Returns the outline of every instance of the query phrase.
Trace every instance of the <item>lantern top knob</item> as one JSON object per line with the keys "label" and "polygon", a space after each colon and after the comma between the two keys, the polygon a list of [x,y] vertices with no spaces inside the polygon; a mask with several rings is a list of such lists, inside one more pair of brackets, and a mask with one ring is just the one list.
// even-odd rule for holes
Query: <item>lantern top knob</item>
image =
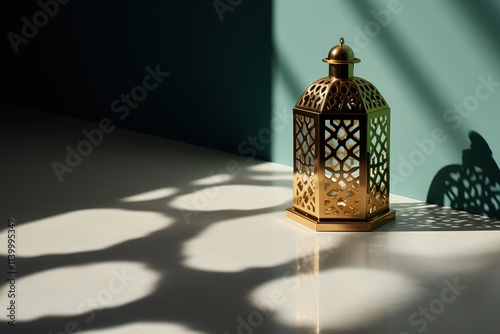
{"label": "lantern top knob", "polygon": [[328,57],[323,59],[323,61],[329,64],[352,64],[360,62],[360,59],[354,57],[354,52],[349,46],[344,44],[344,37],[340,37],[339,44],[331,48],[329,52]]}

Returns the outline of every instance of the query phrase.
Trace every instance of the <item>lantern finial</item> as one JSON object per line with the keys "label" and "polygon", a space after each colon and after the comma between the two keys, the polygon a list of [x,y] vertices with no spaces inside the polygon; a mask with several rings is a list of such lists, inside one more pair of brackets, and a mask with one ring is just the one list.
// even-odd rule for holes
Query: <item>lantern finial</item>
{"label": "lantern finial", "polygon": [[331,48],[329,52],[328,57],[323,59],[323,62],[329,63],[330,73],[330,77],[341,78],[351,78],[353,75],[353,64],[360,62],[360,59],[354,57],[354,52],[349,46],[344,44],[344,39],[345,38],[341,37],[338,44]]}

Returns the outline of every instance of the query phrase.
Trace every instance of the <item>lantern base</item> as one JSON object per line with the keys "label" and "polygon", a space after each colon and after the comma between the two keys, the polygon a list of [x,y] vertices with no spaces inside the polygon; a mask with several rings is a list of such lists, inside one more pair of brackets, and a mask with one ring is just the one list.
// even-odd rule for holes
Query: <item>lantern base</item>
{"label": "lantern base", "polygon": [[299,223],[316,231],[346,231],[344,232],[353,231],[372,231],[389,222],[395,219],[395,210],[390,210],[382,214],[373,217],[366,221],[361,220],[359,221],[347,221],[328,219],[321,219],[317,220],[290,207],[286,209],[286,216],[291,219]]}

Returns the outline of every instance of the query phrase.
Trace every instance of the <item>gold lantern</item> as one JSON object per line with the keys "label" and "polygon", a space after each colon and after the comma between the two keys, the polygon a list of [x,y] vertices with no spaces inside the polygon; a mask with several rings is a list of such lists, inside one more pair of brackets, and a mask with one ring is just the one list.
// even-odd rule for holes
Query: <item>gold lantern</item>
{"label": "gold lantern", "polygon": [[328,57],[322,60],[329,64],[329,76],[316,81],[303,93],[293,110],[294,124],[293,197],[293,207],[287,208],[287,216],[292,219],[317,231],[370,231],[379,227],[395,218],[395,212],[389,208],[389,157],[390,135],[390,108],[378,90],[367,80],[353,76],[354,64],[360,62],[341,37],[340,43],[331,49]]}

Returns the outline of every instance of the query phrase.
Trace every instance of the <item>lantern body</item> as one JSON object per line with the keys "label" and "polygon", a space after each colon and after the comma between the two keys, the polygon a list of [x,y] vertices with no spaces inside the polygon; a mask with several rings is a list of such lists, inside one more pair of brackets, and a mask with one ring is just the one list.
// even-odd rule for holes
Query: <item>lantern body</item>
{"label": "lantern body", "polygon": [[[294,125],[293,184],[293,207],[287,209],[287,216],[317,231],[370,231],[395,218],[395,212],[389,209],[389,157],[390,135],[390,108],[380,93],[373,84],[361,78],[352,76],[352,63],[360,61],[353,57],[352,50],[342,43],[330,51],[330,58],[325,58],[325,62],[330,62],[330,75],[315,82],[304,92],[293,110]],[[337,64],[331,55],[335,48],[347,49],[352,54],[351,58]]]}

